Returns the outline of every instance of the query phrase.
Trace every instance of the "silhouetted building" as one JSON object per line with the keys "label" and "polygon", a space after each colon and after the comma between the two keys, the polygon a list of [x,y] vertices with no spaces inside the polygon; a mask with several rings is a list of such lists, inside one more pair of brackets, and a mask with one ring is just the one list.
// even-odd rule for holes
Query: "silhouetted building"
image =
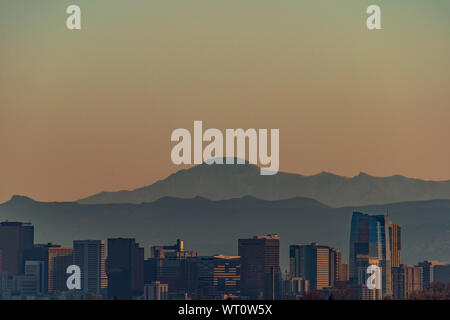
{"label": "silhouetted building", "polygon": [[189,283],[189,291],[196,299],[221,299],[225,296],[240,296],[240,257],[234,256],[214,255],[216,256],[205,256],[189,259],[189,267],[188,271]]}
{"label": "silhouetted building", "polygon": [[111,298],[126,299],[130,299],[135,296],[140,296],[143,294],[144,280],[144,249],[140,247],[135,241],[135,239],[116,238],[108,240],[107,275],[108,275],[108,296]]}
{"label": "silhouetted building", "polygon": [[34,239],[34,228],[31,223],[13,222],[0,222],[0,249],[2,252],[2,265],[1,270],[11,275],[18,275],[24,273],[24,251],[33,247]]}
{"label": "silhouetted building", "polygon": [[107,279],[105,267],[105,240],[75,240],[73,243],[73,263],[81,268],[81,290],[86,293],[102,294],[106,294],[107,283]]}
{"label": "silhouetted building", "polygon": [[67,268],[73,264],[73,248],[48,247],[48,292],[52,293],[67,290]]}
{"label": "silhouetted building", "polygon": [[[350,280],[355,283],[360,284],[365,284],[367,276],[366,270],[362,270],[370,260],[379,261],[379,266],[382,271],[382,292],[383,296],[392,296],[391,269],[391,251],[390,253],[391,244],[389,228],[389,219],[387,215],[376,215],[372,216],[358,212],[354,212],[352,217],[350,239],[350,253],[349,262]],[[357,261],[358,256],[361,258],[360,262]],[[359,277],[364,274],[364,278]]]}
{"label": "silhouetted building", "polygon": [[251,239],[238,239],[238,254],[241,258],[241,295],[254,299],[275,299],[279,298],[280,292],[281,277],[279,263],[279,253],[280,239],[278,235],[274,234],[265,236],[256,236]]}

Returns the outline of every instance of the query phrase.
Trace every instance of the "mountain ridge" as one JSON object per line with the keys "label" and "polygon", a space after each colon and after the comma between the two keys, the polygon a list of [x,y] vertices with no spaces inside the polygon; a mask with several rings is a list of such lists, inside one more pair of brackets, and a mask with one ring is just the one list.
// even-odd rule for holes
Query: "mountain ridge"
{"label": "mountain ridge", "polygon": [[450,199],[450,180],[439,181],[425,180],[397,175],[378,177],[362,172],[353,177],[346,177],[324,171],[310,176],[284,172],[271,176],[260,176],[259,167],[247,163],[242,165],[212,165],[204,164],[178,171],[150,185],[131,190],[124,190],[108,192],[103,192],[78,200],[80,204],[136,203],[150,202],[166,196],[178,198],[192,198],[198,195],[209,200],[224,200],[243,197],[247,195],[266,200],[283,200],[298,197],[310,198],[332,207],[371,205],[419,200]]}

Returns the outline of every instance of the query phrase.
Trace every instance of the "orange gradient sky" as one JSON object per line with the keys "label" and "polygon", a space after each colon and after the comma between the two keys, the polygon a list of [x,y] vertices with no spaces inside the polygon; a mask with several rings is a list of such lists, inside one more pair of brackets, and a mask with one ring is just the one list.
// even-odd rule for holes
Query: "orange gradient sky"
{"label": "orange gradient sky", "polygon": [[[233,1],[156,1],[81,0],[76,2],[82,9],[82,31],[70,31],[65,28],[65,8],[74,1],[17,1],[0,2],[0,202],[6,201],[15,193],[46,201],[76,200],[98,192],[135,188],[150,184],[180,169],[170,162],[171,132],[178,127],[192,130],[193,120],[202,120],[205,128],[280,128],[280,170],[310,175],[324,170],[351,177],[361,171],[378,176],[397,174],[433,180],[450,179],[450,119],[450,1],[356,1],[271,1],[265,0]],[[383,31],[368,31],[365,27],[366,7],[376,2],[381,6]]]}

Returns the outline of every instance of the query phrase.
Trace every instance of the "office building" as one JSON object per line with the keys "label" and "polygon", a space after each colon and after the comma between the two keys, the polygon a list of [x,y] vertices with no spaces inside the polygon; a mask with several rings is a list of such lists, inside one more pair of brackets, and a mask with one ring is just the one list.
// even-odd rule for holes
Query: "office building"
{"label": "office building", "polygon": [[0,245],[2,266],[0,268],[4,272],[6,272],[11,275],[19,275],[24,273],[24,251],[33,247],[34,241],[34,228],[32,224],[19,222],[0,222]]}
{"label": "office building", "polygon": [[389,226],[390,245],[391,257],[391,267],[398,267],[402,264],[401,247],[401,229],[399,225],[393,223],[389,220],[388,224]]}
{"label": "office building", "polygon": [[151,257],[144,262],[144,281],[146,285],[156,281],[167,284],[168,286],[168,293],[170,297],[181,296],[185,294],[188,290],[188,282],[189,278],[188,271],[188,260],[192,258],[199,257],[199,253],[197,252],[185,250],[183,241],[178,239],[176,245],[156,246],[151,247]]}
{"label": "office building", "polygon": [[216,256],[203,256],[189,259],[189,267],[188,271],[189,283],[189,293],[191,293],[194,298],[201,299],[220,299],[226,296],[240,296],[240,257],[234,256],[214,255]]}
{"label": "office building", "polygon": [[48,265],[49,267],[49,248],[59,248],[62,246],[49,243],[45,244],[34,244],[33,248],[30,248],[24,251],[24,261],[38,261],[44,263],[44,275],[45,279],[43,279],[44,283],[44,288],[43,292],[46,293],[48,292],[49,270]]}
{"label": "office building", "polygon": [[409,267],[402,263],[399,267],[392,268],[392,278],[393,294],[393,298],[399,300],[408,298],[412,295],[418,292],[422,291],[423,287],[422,276],[423,278],[423,271],[421,267]]}
{"label": "office building", "polygon": [[106,294],[107,284],[107,279],[105,267],[105,240],[77,240],[73,242],[73,263],[81,268],[81,291],[94,294]]}
{"label": "office building", "polygon": [[34,278],[35,284],[35,295],[41,295],[45,294],[47,289],[48,283],[48,275],[45,273],[47,272],[46,263],[42,261],[25,261],[25,275]]}
{"label": "office building", "polygon": [[335,282],[340,280],[339,279],[341,271],[340,270],[342,261],[340,252],[333,248],[326,246],[319,245],[318,243],[312,243],[309,245],[290,245],[290,274],[292,278],[301,278],[309,281],[310,289],[313,290],[321,290],[325,288],[333,287]]}
{"label": "office building", "polygon": [[110,298],[129,299],[143,294],[144,284],[144,251],[134,239],[126,238],[114,238],[108,240],[107,272],[108,280],[108,295]]}
{"label": "office building", "polygon": [[73,264],[73,248],[49,247],[48,250],[48,292],[51,293],[59,292],[68,290],[66,282],[68,276],[66,272],[68,267]]}
{"label": "office building", "polygon": [[274,234],[265,236],[256,236],[250,239],[238,239],[238,254],[241,258],[241,295],[253,299],[279,299],[281,280],[279,261],[279,255],[280,239],[278,235]]}

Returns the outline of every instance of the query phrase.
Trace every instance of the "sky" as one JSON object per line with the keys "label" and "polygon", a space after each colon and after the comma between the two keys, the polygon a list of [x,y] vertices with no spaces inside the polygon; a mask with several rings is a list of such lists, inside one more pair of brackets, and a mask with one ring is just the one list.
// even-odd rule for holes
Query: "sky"
{"label": "sky", "polygon": [[[310,175],[325,171],[351,177],[363,172],[376,176],[400,175],[432,180],[450,180],[450,150],[448,146],[450,110],[450,0],[347,0],[343,1],[327,0],[220,0],[167,1],[159,0],[59,0],[2,0],[0,6],[0,202],[6,201],[14,194],[25,195],[41,201],[73,201],[99,192],[138,188],[152,183],[180,169],[171,162],[171,132],[178,127],[193,130],[193,120],[202,120],[204,128],[280,128],[280,171]],[[371,4],[381,5],[383,30],[369,31],[366,27],[366,9]],[[82,11],[82,30],[70,31],[65,27],[67,5],[78,4]]]}

